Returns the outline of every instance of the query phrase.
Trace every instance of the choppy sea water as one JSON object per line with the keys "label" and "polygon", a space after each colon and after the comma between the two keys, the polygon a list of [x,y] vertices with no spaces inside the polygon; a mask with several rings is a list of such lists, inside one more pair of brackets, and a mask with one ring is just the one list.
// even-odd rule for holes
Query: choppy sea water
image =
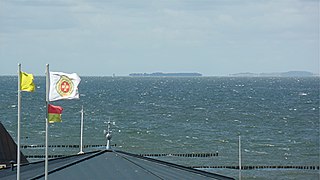
{"label": "choppy sea water", "polygon": [[[78,145],[80,141],[80,109],[84,106],[84,144],[89,145],[106,144],[103,132],[106,127],[106,122],[110,120],[116,124],[112,128],[112,144],[116,144],[116,149],[140,154],[153,153],[190,153],[217,152],[220,156],[203,158],[171,157],[162,157],[158,159],[189,166],[234,166],[238,165],[238,139],[241,135],[242,166],[262,165],[269,166],[319,166],[320,156],[319,120],[320,82],[319,77],[305,78],[244,78],[222,77],[173,77],[169,78],[145,77],[83,77],[79,87],[80,100],[62,100],[51,103],[63,107],[62,123],[51,124],[49,128],[49,145]],[[45,137],[45,77],[34,77],[37,88],[35,93],[22,92],[22,106],[21,145],[43,145]],[[17,115],[17,77],[11,76],[1,76],[0,81],[3,88],[0,89],[0,120],[16,141]],[[261,169],[257,170],[241,170],[242,179],[319,179],[320,175],[318,170],[284,169]],[[77,148],[54,148],[49,148],[49,155],[66,155],[80,152]],[[208,171],[238,178],[238,170],[222,169],[203,169]],[[44,155],[44,147],[21,149],[25,155]],[[98,148],[84,148],[85,153]]]}

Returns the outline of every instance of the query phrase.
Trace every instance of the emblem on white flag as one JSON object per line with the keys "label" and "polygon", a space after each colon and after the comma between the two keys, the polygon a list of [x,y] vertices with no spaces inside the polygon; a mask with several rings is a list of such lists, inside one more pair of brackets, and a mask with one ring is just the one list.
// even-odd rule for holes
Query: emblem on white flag
{"label": "emblem on white flag", "polygon": [[79,99],[78,86],[81,80],[79,76],[75,73],[69,74],[61,72],[50,72],[50,86],[49,97],[49,101],[54,101],[62,99]]}

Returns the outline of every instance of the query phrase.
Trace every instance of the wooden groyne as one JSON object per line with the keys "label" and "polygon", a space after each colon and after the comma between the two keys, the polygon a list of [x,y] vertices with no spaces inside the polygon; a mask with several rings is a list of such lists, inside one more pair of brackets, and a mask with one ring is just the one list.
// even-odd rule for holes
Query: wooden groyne
{"label": "wooden groyne", "polygon": [[[241,166],[242,171],[243,170],[265,169],[291,169],[320,170],[320,166],[318,165],[251,165],[249,166]],[[200,153],[159,153],[141,154],[137,154],[144,157],[177,157],[198,158],[215,157],[219,156],[218,152],[211,153],[207,153],[204,152]],[[203,169],[207,168],[211,168],[216,169],[214,168],[229,169],[239,169],[239,166],[220,166],[217,165],[213,166],[188,166],[191,168]],[[77,145],[50,145],[47,147],[52,148],[78,148],[81,146]],[[21,148],[26,149],[40,148],[44,148],[46,146],[42,145],[22,145]],[[83,145],[83,148],[92,148],[105,147],[105,145],[97,144],[95,145]],[[41,159],[46,157],[43,155],[25,155],[26,158],[36,158]],[[49,155],[48,158],[57,158],[69,156],[70,155]],[[111,146],[117,146],[115,145],[117,144],[113,145]]]}
{"label": "wooden groyne", "polygon": [[[307,166],[301,166],[289,165],[271,166],[257,165],[255,166],[241,166],[241,170],[245,170],[262,169],[298,169],[315,170],[319,170],[319,166],[313,166],[315,165]],[[189,166],[192,168],[211,168],[219,168],[226,169],[224,168],[231,169],[239,169],[239,166]]]}
{"label": "wooden groyne", "polygon": [[[25,155],[26,158],[36,158],[39,159],[37,158],[41,159],[45,158],[45,155]],[[69,155],[48,155],[48,158],[55,158],[66,157]]]}
{"label": "wooden groyne", "polygon": [[163,157],[167,156],[182,157],[209,157],[218,156],[218,153],[163,153],[159,154],[139,154],[140,156],[153,157]]}
{"label": "wooden groyne", "polygon": [[[50,145],[47,147],[52,148],[78,148],[81,146],[77,145]],[[44,148],[46,146],[44,145],[22,145],[21,148],[26,149],[40,148]],[[90,148],[94,147],[92,148],[99,147],[104,147],[107,145],[103,145],[99,144],[100,145],[83,145],[83,148]],[[115,146],[117,145],[113,145],[111,146]]]}
{"label": "wooden groyne", "polygon": [[[172,156],[179,157],[200,157],[198,158],[205,157],[209,157],[218,156],[218,153],[185,153],[187,154],[177,153],[173,154],[169,153],[164,153],[160,154],[139,154],[140,156],[149,157],[163,157],[168,156],[168,157]],[[46,156],[42,155],[25,155],[26,158],[43,158]],[[69,156],[67,155],[49,155],[49,158],[55,158]]]}

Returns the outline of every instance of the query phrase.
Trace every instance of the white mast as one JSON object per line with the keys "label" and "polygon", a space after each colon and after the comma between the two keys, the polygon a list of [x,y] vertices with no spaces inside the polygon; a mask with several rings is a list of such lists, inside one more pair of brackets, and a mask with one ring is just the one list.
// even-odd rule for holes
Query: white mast
{"label": "white mast", "polygon": [[17,133],[17,180],[20,180],[20,128],[21,112],[21,74],[21,65],[19,62],[18,67],[18,112]]}
{"label": "white mast", "polygon": [[241,157],[241,136],[239,136],[239,180],[241,180],[241,171],[242,167],[241,160],[242,162]]}
{"label": "white mast", "polygon": [[46,64],[46,118],[45,127],[46,131],[45,136],[45,180],[49,179],[48,178],[48,122],[49,124],[48,119],[48,111],[49,95],[49,85],[50,87],[49,82],[49,64]]}
{"label": "white mast", "polygon": [[77,154],[83,154],[84,153],[83,150],[83,120],[84,114],[83,107],[82,105],[81,114],[81,120],[80,135],[80,152]]}
{"label": "white mast", "polygon": [[107,130],[104,130],[104,132],[107,142],[106,148],[107,150],[111,150],[111,142],[112,134],[111,136],[110,126],[111,122],[109,121],[108,120]]}

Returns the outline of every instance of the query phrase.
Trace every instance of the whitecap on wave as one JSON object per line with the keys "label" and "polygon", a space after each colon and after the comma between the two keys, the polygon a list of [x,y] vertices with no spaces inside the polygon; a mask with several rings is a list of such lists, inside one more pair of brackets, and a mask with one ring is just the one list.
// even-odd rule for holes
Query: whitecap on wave
{"label": "whitecap on wave", "polygon": [[251,151],[247,149],[244,149],[244,151],[249,153],[249,152],[257,154],[269,154],[267,152],[263,151],[253,151],[255,150]]}
{"label": "whitecap on wave", "polygon": [[276,145],[270,144],[256,144],[260,146],[270,147],[274,147]]}

